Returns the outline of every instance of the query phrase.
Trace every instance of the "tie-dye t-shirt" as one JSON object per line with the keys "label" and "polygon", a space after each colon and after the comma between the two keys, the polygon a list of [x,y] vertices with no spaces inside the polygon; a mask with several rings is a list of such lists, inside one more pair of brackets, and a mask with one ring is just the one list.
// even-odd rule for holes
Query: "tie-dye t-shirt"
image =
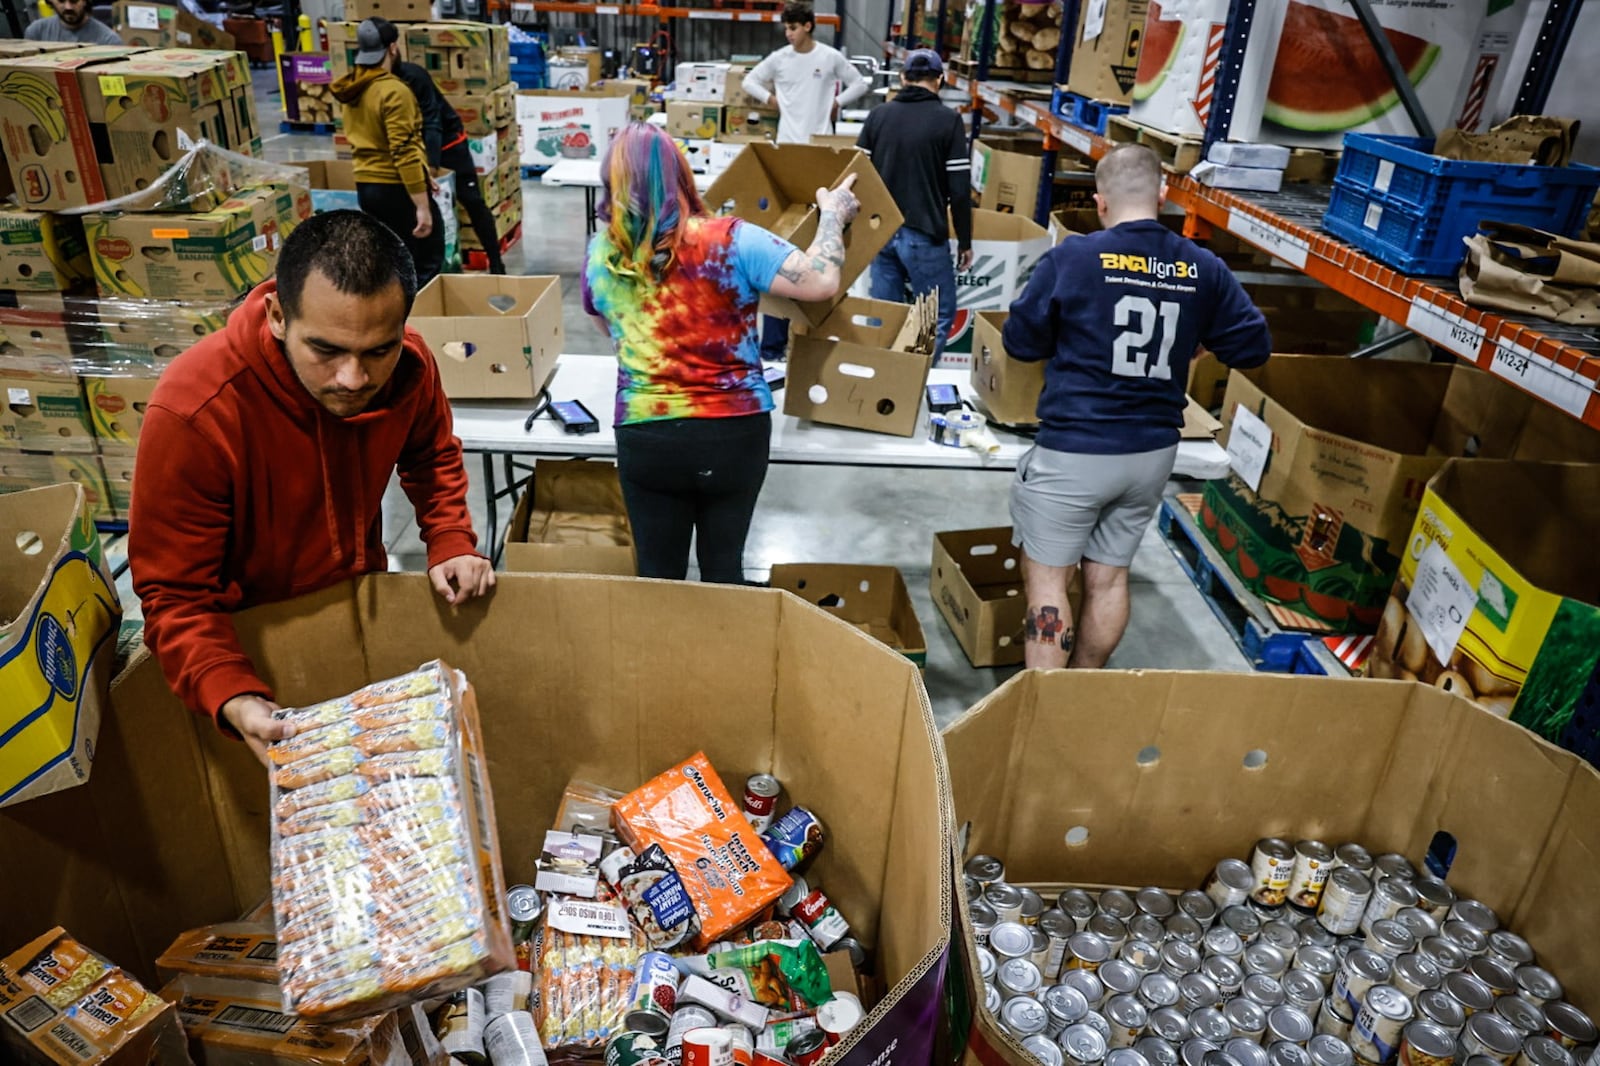
{"label": "tie-dye t-shirt", "polygon": [[679,418],[712,418],[751,415],[773,410],[772,394],[763,376],[759,352],[759,300],[795,246],[760,227],[731,217],[695,217],[686,224],[673,268],[659,285],[639,285],[610,273],[597,255],[592,241],[583,280],[584,309],[604,317],[617,347],[619,365],[616,419],[618,425]]}

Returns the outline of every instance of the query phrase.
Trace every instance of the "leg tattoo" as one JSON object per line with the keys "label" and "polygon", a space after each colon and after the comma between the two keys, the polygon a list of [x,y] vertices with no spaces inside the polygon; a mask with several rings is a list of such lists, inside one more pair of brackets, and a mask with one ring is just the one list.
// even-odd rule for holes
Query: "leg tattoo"
{"label": "leg tattoo", "polygon": [[1056,644],[1066,651],[1071,652],[1074,637],[1073,630],[1062,617],[1060,609],[1055,606],[1045,606],[1038,608],[1029,607],[1025,621],[1025,638],[1029,643]]}

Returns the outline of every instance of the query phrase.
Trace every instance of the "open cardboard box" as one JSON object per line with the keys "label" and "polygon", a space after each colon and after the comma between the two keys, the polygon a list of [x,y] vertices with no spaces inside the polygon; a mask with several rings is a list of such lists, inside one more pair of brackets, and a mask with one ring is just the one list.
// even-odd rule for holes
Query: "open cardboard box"
{"label": "open cardboard box", "polygon": [[504,567],[509,572],[578,573],[631,576],[637,573],[632,533],[615,464],[581,460],[542,460],[537,461],[509,526],[504,551]]}
{"label": "open cardboard box", "polygon": [[830,300],[800,303],[767,295],[761,302],[767,313],[819,327],[898,229],[904,219],[869,158],[859,151],[807,145],[778,145],[752,141],[706,191],[704,201],[713,213],[725,211],[761,226],[801,248],[807,248],[816,235],[819,216],[814,200],[818,188],[834,188],[852,174],[857,178],[853,191],[861,203],[859,214],[843,235],[846,253],[838,296]]}
{"label": "open cardboard box", "polygon": [[795,334],[792,342],[784,398],[784,413],[813,421],[909,437],[917,435],[922,394],[931,365],[937,320],[935,301],[927,297],[913,306],[847,296],[821,324]]}
{"label": "open cardboard box", "polygon": [[[1020,296],[1038,262],[1053,246],[1049,231],[1034,222],[1028,213],[1011,214],[976,208],[973,213],[973,263],[969,270],[956,275],[957,311],[941,362],[944,367],[970,367],[975,313],[982,311],[1004,311]],[[955,249],[952,230],[952,255]]]}
{"label": "open cardboard box", "polygon": [[[64,484],[0,495],[0,695],[0,806],[14,804],[88,781],[116,648],[121,608],[82,487]],[[10,928],[0,942],[12,950],[56,923],[41,913],[31,928]],[[23,880],[7,878],[4,912],[11,910],[16,894],[30,891]],[[13,870],[27,869],[18,856],[7,856]]]}
{"label": "open cardboard box", "polygon": [[771,569],[770,586],[794,594],[845,621],[899,652],[922,669],[926,666],[927,650],[925,637],[911,601],[903,574],[896,567],[816,563],[775,564]]}
{"label": "open cardboard box", "polygon": [[[1020,548],[1012,544],[1012,530],[1009,526],[983,529],[935,532],[929,585],[932,598],[974,668],[1011,665],[1023,662],[1023,639],[1027,605],[1021,578]],[[1081,578],[1075,577],[1069,592],[1069,603],[1075,614],[1081,602]]]}
{"label": "open cardboard box", "polygon": [[549,276],[439,275],[419,292],[408,321],[434,352],[446,394],[453,399],[533,398],[553,373],[564,339],[559,277]]}
{"label": "open cardboard box", "polygon": [[[1508,927],[1527,938],[1577,1006],[1593,1011],[1600,1002],[1600,976],[1592,948],[1600,931],[1592,887],[1600,876],[1600,774],[1582,761],[1460,698],[1420,684],[1253,674],[1090,671],[1028,672],[1012,679],[943,731],[958,823],[970,825],[966,853],[999,856],[1012,882],[1196,889],[1221,857],[1246,857],[1260,837],[1361,842],[1374,852],[1397,851],[1420,866],[1440,831],[1452,835],[1457,850],[1446,880],[1457,892],[1489,904]],[[1032,1066],[1033,1061],[983,1009],[963,892],[957,892],[962,925],[951,982],[952,1012],[968,1066]]]}
{"label": "open cardboard box", "polygon": [[[490,596],[455,609],[443,603],[422,574],[374,574],[301,598],[235,615],[240,642],[283,705],[300,705],[347,692],[441,656],[465,673],[477,692],[508,882],[532,883],[539,842],[552,825],[563,790],[573,777],[630,790],[699,749],[734,788],[751,772],[768,772],[827,826],[827,843],[805,876],[826,892],[871,954],[884,998],[832,1054],[844,1066],[927,1066],[938,1034],[951,913],[948,857],[953,847],[943,757],[919,674],[904,658],[829,615],[779,591],[602,577],[504,574]],[[90,784],[0,811],[0,854],[29,876],[7,882],[0,943],[21,944],[59,923],[148,981],[157,958],[181,931],[237,918],[269,890],[266,774],[249,752],[173,698],[155,659],[141,652],[114,684]]]}

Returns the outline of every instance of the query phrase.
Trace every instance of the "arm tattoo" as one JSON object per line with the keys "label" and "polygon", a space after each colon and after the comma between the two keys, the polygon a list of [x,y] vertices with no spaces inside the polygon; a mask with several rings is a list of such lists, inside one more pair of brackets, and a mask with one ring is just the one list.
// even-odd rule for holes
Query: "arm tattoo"
{"label": "arm tattoo", "polygon": [[779,268],[778,275],[795,284],[801,283],[804,279],[808,268],[804,266],[790,267],[788,258]]}
{"label": "arm tattoo", "polygon": [[[843,226],[838,215],[830,211],[824,211],[820,217],[818,233],[813,245],[819,260],[840,268],[845,261],[845,250],[842,237]],[[819,272],[826,266],[818,266]]]}

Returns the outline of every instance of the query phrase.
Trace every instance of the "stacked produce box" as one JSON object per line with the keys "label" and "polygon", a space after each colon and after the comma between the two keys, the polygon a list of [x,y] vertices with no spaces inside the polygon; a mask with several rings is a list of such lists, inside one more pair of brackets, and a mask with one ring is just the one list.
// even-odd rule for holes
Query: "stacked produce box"
{"label": "stacked produce box", "polygon": [[332,94],[332,67],[329,53],[285,53],[279,58],[285,117],[291,122],[327,124],[337,124],[341,118],[341,106]]}
{"label": "stacked produce box", "polygon": [[[993,47],[990,70],[990,77],[1024,81],[1046,82],[1053,81],[1057,47],[1061,37],[1062,3],[1026,3],[1006,2],[993,7],[991,37]],[[968,6],[968,15],[963,25],[960,53],[961,60],[976,64],[980,57],[986,6],[979,1]]]}

